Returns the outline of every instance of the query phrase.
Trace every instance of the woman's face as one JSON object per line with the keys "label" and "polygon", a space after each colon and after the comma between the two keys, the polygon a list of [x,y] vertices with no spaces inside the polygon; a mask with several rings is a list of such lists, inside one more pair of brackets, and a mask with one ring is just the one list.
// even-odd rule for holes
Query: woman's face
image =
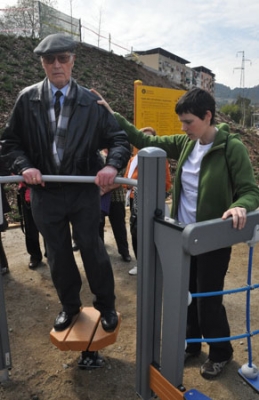
{"label": "woman's face", "polygon": [[211,113],[212,112],[208,111],[207,112],[204,119],[203,120],[191,113],[184,113],[180,115],[179,114],[179,119],[182,124],[182,128],[181,128],[188,136],[191,140],[195,140],[200,139],[201,142],[203,142],[203,137],[205,140],[210,133],[211,129],[210,120],[211,122]]}

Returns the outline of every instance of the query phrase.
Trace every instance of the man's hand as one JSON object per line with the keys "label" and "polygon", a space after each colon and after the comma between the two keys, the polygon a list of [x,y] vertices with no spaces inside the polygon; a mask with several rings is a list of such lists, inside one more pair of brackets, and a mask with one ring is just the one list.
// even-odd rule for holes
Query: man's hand
{"label": "man's hand", "polygon": [[40,185],[44,187],[45,186],[45,182],[42,181],[42,177],[41,173],[38,169],[34,168],[28,168],[22,172],[22,175],[24,179],[25,183],[29,184],[30,185]]}
{"label": "man's hand", "polygon": [[227,218],[232,216],[233,218],[233,228],[235,228],[240,230],[245,227],[247,217],[246,216],[247,213],[245,208],[237,207],[230,209],[225,212],[224,213],[222,217],[223,220],[227,219]]}
{"label": "man's hand", "polygon": [[116,168],[111,166],[106,166],[98,172],[95,179],[95,184],[99,186],[104,193],[106,192],[106,187],[112,185],[114,182],[115,177],[116,177],[118,172]]}

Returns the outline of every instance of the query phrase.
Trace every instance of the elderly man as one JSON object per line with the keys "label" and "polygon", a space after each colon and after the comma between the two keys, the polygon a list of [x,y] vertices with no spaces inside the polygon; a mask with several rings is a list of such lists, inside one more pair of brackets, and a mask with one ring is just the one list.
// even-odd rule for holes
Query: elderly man
{"label": "elderly man", "polygon": [[[114,280],[111,264],[103,243],[99,236],[100,206],[100,188],[113,183],[119,169],[125,167],[130,156],[130,149],[126,133],[121,130],[113,116],[103,107],[97,105],[97,96],[78,84],[71,76],[74,64],[76,43],[68,36],[60,34],[52,34],[42,40],[34,51],[41,59],[41,64],[47,76],[44,80],[22,90],[18,97],[2,137],[3,154],[8,161],[12,172],[23,176],[24,180],[32,189],[31,193],[32,211],[35,222],[45,241],[52,278],[63,309],[54,320],[54,328],[59,332],[68,327],[81,308],[80,292],[82,281],[72,252],[70,223],[80,250],[84,267],[91,291],[94,295],[94,307],[100,311],[102,327],[107,331],[112,331],[116,328],[118,321],[115,305]],[[96,176],[95,183],[88,184],[76,183],[49,183],[43,181],[42,175]],[[108,149],[106,164],[103,169],[99,151],[104,148]]]}

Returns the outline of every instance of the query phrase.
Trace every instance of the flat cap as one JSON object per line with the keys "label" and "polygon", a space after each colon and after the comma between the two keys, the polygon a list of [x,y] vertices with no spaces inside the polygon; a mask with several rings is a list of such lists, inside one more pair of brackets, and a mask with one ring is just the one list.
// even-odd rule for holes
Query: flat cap
{"label": "flat cap", "polygon": [[45,54],[56,53],[64,52],[68,51],[72,51],[74,50],[76,46],[76,42],[74,41],[72,37],[63,34],[57,33],[58,34],[53,34],[49,35],[42,40],[34,50],[34,54],[35,53],[40,56]]}

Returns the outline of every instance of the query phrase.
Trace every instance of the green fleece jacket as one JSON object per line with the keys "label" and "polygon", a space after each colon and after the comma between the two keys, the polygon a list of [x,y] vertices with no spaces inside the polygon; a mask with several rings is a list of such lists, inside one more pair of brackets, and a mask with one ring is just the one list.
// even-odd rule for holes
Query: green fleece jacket
{"label": "green fleece jacket", "polygon": [[[248,212],[256,210],[259,206],[259,190],[255,180],[252,166],[249,157],[247,149],[237,135],[229,133],[229,126],[224,123],[217,126],[218,130],[211,148],[205,155],[201,163],[199,179],[196,218],[197,222],[218,218],[221,218],[223,214],[227,209],[235,207],[244,207]],[[130,143],[139,149],[146,147],[154,146],[162,149],[166,151],[167,157],[178,161],[173,188],[173,203],[171,217],[176,219],[182,186],[181,179],[182,167],[195,146],[195,141],[190,140],[186,134],[181,134],[166,136],[151,136],[145,135],[118,113],[113,113],[121,128],[127,132]]]}

